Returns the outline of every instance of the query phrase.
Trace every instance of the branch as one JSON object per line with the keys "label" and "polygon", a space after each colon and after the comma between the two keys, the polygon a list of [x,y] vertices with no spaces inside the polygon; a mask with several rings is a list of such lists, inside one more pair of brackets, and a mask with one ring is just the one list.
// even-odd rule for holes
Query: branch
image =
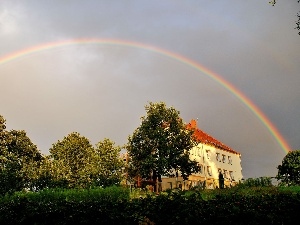
{"label": "branch", "polygon": [[[300,35],[300,13],[297,13],[298,19],[298,21],[296,21],[296,25],[298,25],[294,28],[298,30],[299,30],[298,34]],[[300,0],[298,1],[299,3]]]}
{"label": "branch", "polygon": [[273,7],[276,3],[276,0],[273,0],[268,3],[271,4]]}

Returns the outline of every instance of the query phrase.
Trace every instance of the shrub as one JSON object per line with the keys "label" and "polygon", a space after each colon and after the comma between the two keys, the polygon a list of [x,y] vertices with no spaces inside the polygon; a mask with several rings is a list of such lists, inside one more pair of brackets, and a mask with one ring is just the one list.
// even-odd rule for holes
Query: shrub
{"label": "shrub", "polygon": [[194,191],[180,191],[180,190],[164,192],[158,195],[151,193],[146,193],[141,197],[130,198],[129,189],[114,187],[84,190],[80,189],[68,190],[59,189],[45,190],[33,193],[20,192],[0,198],[0,224],[33,224],[37,225],[60,224],[66,225],[71,224],[178,224],[293,224],[298,218],[298,213],[300,209],[300,187],[256,187],[250,187]]}
{"label": "shrub", "polygon": [[30,192],[26,193],[22,192],[18,192],[11,196],[7,195],[0,199],[0,224],[79,224],[87,224],[92,221],[97,222],[103,222],[108,223],[112,221],[118,221],[120,216],[120,211],[124,209],[126,203],[129,199],[129,190],[121,187],[109,187],[104,189],[90,189],[86,190],[82,189],[70,189],[66,190],[62,189],[55,189],[45,190],[38,192]]}

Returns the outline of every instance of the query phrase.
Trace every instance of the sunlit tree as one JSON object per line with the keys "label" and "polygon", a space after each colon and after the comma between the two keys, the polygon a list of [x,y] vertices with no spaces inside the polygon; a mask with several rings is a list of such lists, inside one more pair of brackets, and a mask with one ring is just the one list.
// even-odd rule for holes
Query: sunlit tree
{"label": "sunlit tree", "polygon": [[296,151],[291,151],[283,158],[282,163],[282,164],[277,167],[278,170],[277,179],[281,181],[282,184],[291,185],[300,185],[300,150],[294,150]]}
{"label": "sunlit tree", "polygon": [[175,175],[175,173],[180,172],[183,178],[187,179],[190,174],[199,170],[196,161],[191,161],[189,157],[189,150],[196,145],[193,136],[193,130],[187,130],[185,125],[180,117],[179,111],[172,107],[167,107],[164,102],[154,103],[150,102],[149,105],[145,105],[146,115],[141,118],[141,124],[133,133],[128,140],[127,148],[131,161],[129,169],[129,174],[132,176],[139,176],[147,180],[151,175],[154,182],[162,176],[168,176]]}
{"label": "sunlit tree", "polygon": [[36,145],[34,145],[24,130],[18,131],[16,130],[6,131],[5,120],[1,115],[0,117],[0,184],[1,194],[9,192],[19,191],[23,189],[32,189],[32,184],[36,176],[34,173],[36,167],[38,167],[43,158],[41,154]]}
{"label": "sunlit tree", "polygon": [[99,186],[104,186],[117,185],[121,182],[122,178],[122,169],[124,166],[123,160],[120,158],[121,146],[116,146],[114,142],[109,139],[105,138],[104,140],[97,143],[95,150],[95,157],[92,164],[91,163],[93,174],[93,181],[94,185]]}
{"label": "sunlit tree", "polygon": [[50,166],[52,175],[54,180],[58,183],[62,182],[64,185],[64,187],[67,182],[67,186],[71,188],[74,187],[85,187],[91,183],[91,169],[86,165],[92,165],[94,156],[93,155],[94,150],[89,140],[85,137],[74,131],[62,139],[53,144],[49,151],[50,155],[49,159],[51,163],[48,167]]}

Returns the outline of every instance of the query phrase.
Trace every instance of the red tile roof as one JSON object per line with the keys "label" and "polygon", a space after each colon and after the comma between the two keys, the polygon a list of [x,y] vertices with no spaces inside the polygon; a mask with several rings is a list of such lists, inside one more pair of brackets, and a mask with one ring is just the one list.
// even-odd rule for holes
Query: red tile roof
{"label": "red tile roof", "polygon": [[191,121],[187,126],[188,129],[194,129],[194,135],[199,143],[201,143],[214,146],[217,148],[233,153],[237,154],[241,154],[237,152],[224,144],[211,136],[203,131],[197,128],[197,124],[196,120],[191,120]]}

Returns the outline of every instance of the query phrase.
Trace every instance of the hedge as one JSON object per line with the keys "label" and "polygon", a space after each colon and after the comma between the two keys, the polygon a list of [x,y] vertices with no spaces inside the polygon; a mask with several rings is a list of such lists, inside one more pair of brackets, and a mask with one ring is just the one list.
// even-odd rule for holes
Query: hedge
{"label": "hedge", "polygon": [[0,198],[0,224],[31,224],[35,225],[58,224],[148,224],[264,224],[295,224],[298,220],[298,214],[300,211],[300,195],[299,188],[281,188],[273,187],[245,189],[241,190],[236,189],[205,191],[189,191],[185,192],[179,191],[171,191],[162,193],[159,195],[150,194],[139,198],[130,198],[129,190],[121,187],[110,187],[103,189],[79,190],[45,190],[34,193],[17,193]]}

